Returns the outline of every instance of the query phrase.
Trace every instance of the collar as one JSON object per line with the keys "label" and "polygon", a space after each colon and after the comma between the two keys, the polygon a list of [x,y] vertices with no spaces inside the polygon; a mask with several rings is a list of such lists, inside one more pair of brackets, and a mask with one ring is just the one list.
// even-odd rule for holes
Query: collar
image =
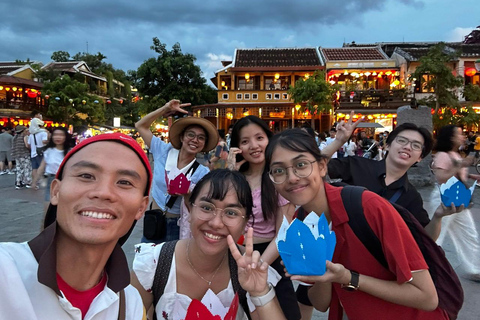
{"label": "collar", "polygon": [[386,169],[386,161],[387,160],[383,159],[379,161],[374,161],[377,162],[377,166],[376,171],[378,172],[377,174],[377,178],[381,181],[384,188],[391,189],[398,189],[402,187],[404,188],[405,192],[408,192],[409,187],[409,183],[408,176],[407,172],[400,178],[392,183],[388,186],[385,185]]}
{"label": "collar", "polygon": [[[166,163],[165,166],[165,170],[169,172],[177,168],[178,159],[179,155],[179,150],[172,147],[169,151],[167,157]],[[191,166],[192,166],[196,159],[194,158],[192,161],[183,168],[179,169],[180,173],[186,174],[186,173]]]}
{"label": "collar", "polygon": [[[60,291],[56,279],[56,237],[57,223],[56,221],[41,232],[37,237],[28,242],[28,244],[34,255],[39,265],[37,275],[39,283],[43,284],[55,291],[59,296],[63,296]],[[107,286],[114,292],[119,292],[130,284],[130,278],[128,264],[124,253],[119,244],[117,244],[106,263],[105,270],[108,276]]]}

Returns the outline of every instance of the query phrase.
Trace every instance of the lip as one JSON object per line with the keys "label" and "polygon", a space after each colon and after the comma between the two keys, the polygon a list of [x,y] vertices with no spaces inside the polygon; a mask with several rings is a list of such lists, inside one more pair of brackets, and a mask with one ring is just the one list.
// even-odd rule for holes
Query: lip
{"label": "lip", "polygon": [[409,159],[413,156],[410,153],[402,150],[403,151],[399,151],[398,154],[402,159],[407,158]]}
{"label": "lip", "polygon": [[[204,238],[207,242],[212,243],[217,243],[222,241],[226,239],[226,235],[220,234],[220,233],[209,230],[203,230],[201,231]],[[214,237],[216,237],[219,239],[215,239],[209,236],[210,235]]]}
{"label": "lip", "polygon": [[292,193],[297,193],[302,191],[306,189],[307,185],[301,184],[296,184],[296,185],[286,188],[286,191]]}

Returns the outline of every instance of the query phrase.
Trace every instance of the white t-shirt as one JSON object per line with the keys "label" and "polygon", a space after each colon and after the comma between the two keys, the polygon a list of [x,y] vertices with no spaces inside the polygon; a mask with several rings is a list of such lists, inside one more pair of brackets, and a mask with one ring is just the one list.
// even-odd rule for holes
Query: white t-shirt
{"label": "white t-shirt", "polygon": [[37,155],[37,147],[42,147],[45,145],[43,141],[47,141],[48,140],[48,136],[47,132],[43,131],[42,131],[38,133],[34,135],[35,134],[30,134],[28,138],[28,144],[30,145],[31,151],[31,158],[35,158]]}
{"label": "white t-shirt", "polygon": [[64,156],[64,152],[65,151],[54,148],[48,148],[44,153],[44,160],[46,164],[45,171],[46,174],[51,174],[55,175],[57,172],[60,165],[63,160]]}

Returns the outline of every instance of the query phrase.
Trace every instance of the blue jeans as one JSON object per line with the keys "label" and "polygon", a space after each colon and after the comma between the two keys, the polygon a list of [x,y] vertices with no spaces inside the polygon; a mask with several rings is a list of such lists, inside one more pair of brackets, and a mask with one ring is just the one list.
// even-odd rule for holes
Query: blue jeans
{"label": "blue jeans", "polygon": [[158,239],[148,239],[144,237],[146,236],[142,236],[141,242],[144,243],[155,243],[157,244],[170,241],[177,240],[179,239],[180,227],[179,229],[178,222],[179,218],[166,218],[166,225],[167,223],[166,233],[165,237]]}

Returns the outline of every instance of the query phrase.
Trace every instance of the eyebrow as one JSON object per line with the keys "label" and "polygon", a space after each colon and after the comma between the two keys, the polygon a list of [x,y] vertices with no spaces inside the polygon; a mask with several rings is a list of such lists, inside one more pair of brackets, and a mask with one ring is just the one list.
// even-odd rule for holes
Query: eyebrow
{"label": "eyebrow", "polygon": [[[228,204],[224,207],[227,208],[233,208],[231,207],[238,208],[244,208],[241,204],[237,202],[237,203]],[[208,202],[214,205],[212,201],[211,202],[212,198],[202,197],[198,200]],[[213,200],[217,200],[219,199],[215,199]]]}
{"label": "eyebrow", "polygon": [[[302,158],[307,157],[303,154],[301,154],[297,156],[292,159],[291,160],[291,161],[295,161]],[[272,162],[270,166],[281,164],[283,164],[283,162],[276,161],[278,162]]]}
{"label": "eyebrow", "polygon": [[408,140],[408,141],[413,142],[419,143],[423,145],[423,143],[417,140],[412,140],[406,137],[401,135],[396,135],[398,136]]}
{"label": "eyebrow", "polygon": [[[96,170],[101,170],[100,166],[92,162],[84,160],[82,160],[72,165],[72,168],[88,168]],[[129,176],[136,179],[141,180],[141,177],[136,171],[127,169],[121,169],[116,171],[117,174],[122,175]]]}

